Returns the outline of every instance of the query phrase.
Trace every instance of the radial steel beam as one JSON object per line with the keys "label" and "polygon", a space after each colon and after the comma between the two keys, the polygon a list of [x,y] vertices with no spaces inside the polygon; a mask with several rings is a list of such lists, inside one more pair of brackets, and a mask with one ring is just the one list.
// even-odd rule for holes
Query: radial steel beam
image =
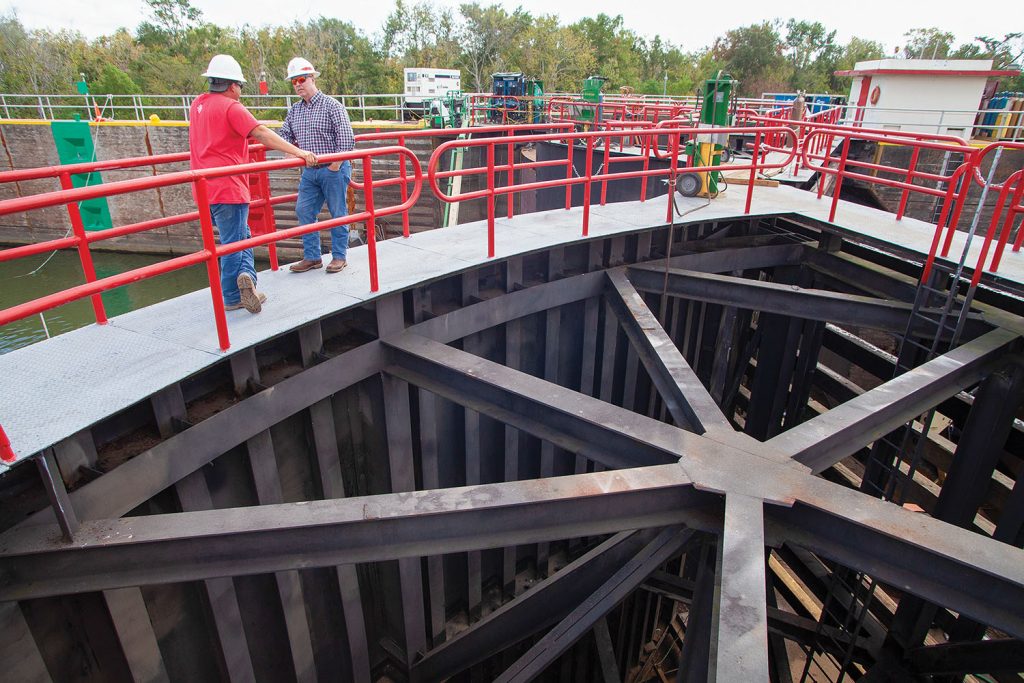
{"label": "radial steel beam", "polygon": [[1024,603],[1024,550],[992,541],[974,533],[904,509],[898,506],[808,477],[799,503],[790,508],[765,505],[766,523],[772,543],[789,542],[925,599],[976,619],[1018,637],[1024,634],[1024,615],[1018,607]]}
{"label": "radial steel beam", "polygon": [[1016,639],[994,639],[961,643],[947,643],[910,649],[905,656],[908,665],[915,673],[931,676],[963,675],[968,674],[1018,673],[1024,670],[1024,642]]}
{"label": "radial steel beam", "polygon": [[763,500],[737,494],[727,494],[725,502],[725,514],[722,536],[719,541],[718,569],[716,575],[713,626],[716,645],[713,649],[715,661],[713,673],[709,680],[725,683],[736,681],[768,681],[768,634],[764,536]]}
{"label": "radial steel beam", "polygon": [[[688,270],[670,269],[666,272],[655,267],[632,266],[628,270],[629,279],[641,291],[666,292],[683,298],[808,319],[868,327],[902,333],[906,331],[912,306],[906,303],[888,301],[867,297],[731,277]],[[913,330],[920,334],[934,333],[935,325],[921,323]]]}
{"label": "radial steel beam", "polygon": [[591,630],[597,622],[638,586],[656,569],[682,550],[695,534],[692,530],[676,527],[663,530],[634,557],[629,560],[595,591],[496,679],[500,683],[524,683],[534,679],[581,637]]}
{"label": "radial steel beam", "polygon": [[534,286],[461,308],[441,316],[410,326],[409,330],[419,335],[445,343],[544,311],[589,298],[599,296],[603,290],[605,277],[603,272],[597,271]]}
{"label": "radial steel beam", "polygon": [[1007,330],[997,329],[922,365],[815,418],[800,424],[766,442],[778,450],[792,454],[793,459],[819,473],[962,390],[981,380],[1003,357],[1019,337]]}
{"label": "radial steel beam", "polygon": [[[573,452],[582,454],[612,468],[659,464],[675,461],[685,444],[699,447],[699,438],[659,422],[543,380],[413,334],[390,337],[386,342],[394,362],[384,371],[422,388],[428,389],[456,403],[469,407]],[[666,437],[657,443],[657,436]]]}
{"label": "radial steel beam", "polygon": [[0,538],[0,602],[122,587],[407,558],[605,534],[630,529],[681,524],[703,529],[720,526],[721,497],[696,490],[679,464],[535,480],[354,498],[83,522],[74,544],[63,543],[56,527],[12,529]]}
{"label": "radial steel beam", "polygon": [[423,659],[413,665],[412,674],[415,679],[425,681],[443,680],[553,625],[589,596],[619,568],[638,553],[655,535],[652,530],[620,532],[515,599],[507,603],[441,646],[426,653]]}
{"label": "radial steel beam", "polygon": [[689,427],[698,434],[710,430],[733,432],[733,428],[640,295],[627,279],[624,270],[607,271],[608,283],[607,299],[639,358],[658,390],[676,424]]}
{"label": "radial steel beam", "polygon": [[[702,252],[671,257],[668,261],[670,268],[689,270],[707,273],[724,273],[754,269],[765,269],[783,266],[796,266],[802,264],[809,248],[801,244],[783,244],[758,246]],[[661,271],[664,260],[649,262],[647,267]],[[691,246],[699,246],[699,243]]]}

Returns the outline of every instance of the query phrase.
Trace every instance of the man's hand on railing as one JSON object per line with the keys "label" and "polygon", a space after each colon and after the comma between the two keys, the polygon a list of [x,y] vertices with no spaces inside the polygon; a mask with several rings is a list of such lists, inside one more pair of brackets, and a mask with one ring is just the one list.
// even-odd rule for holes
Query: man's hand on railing
{"label": "man's hand on railing", "polygon": [[300,155],[297,156],[304,160],[307,167],[311,167],[317,164],[318,160],[316,156],[313,152],[302,150]]}

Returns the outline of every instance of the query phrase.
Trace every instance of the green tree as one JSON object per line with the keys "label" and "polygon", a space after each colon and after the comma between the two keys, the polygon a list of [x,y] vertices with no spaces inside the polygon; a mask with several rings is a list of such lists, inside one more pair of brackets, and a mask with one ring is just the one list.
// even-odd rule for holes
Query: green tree
{"label": "green tree", "polygon": [[97,95],[113,95],[142,94],[142,89],[132,79],[128,74],[112,64],[107,64],[103,69],[99,78],[90,87],[90,93]]}
{"label": "green tree", "polygon": [[828,89],[836,63],[841,53],[841,49],[835,42],[836,31],[828,31],[824,25],[819,22],[798,21],[791,18],[786,24],[785,50],[792,66],[791,89],[809,92],[820,92]]}
{"label": "green tree", "polygon": [[886,53],[883,44],[854,37],[843,48],[834,66],[833,73],[830,77],[830,92],[845,93],[849,91],[852,78],[835,76],[834,71],[852,70],[858,62],[882,59]]}
{"label": "green tree", "polygon": [[595,17],[582,19],[571,27],[578,31],[592,47],[600,74],[608,79],[607,86],[611,88],[627,85],[633,86],[640,80],[642,59],[641,53],[642,43],[634,33],[624,27],[624,21],[621,15],[612,17],[602,13]]}
{"label": "green tree", "polygon": [[151,33],[165,36],[177,40],[189,30],[199,25],[202,14],[200,10],[192,6],[188,0],[144,0],[150,20],[140,25],[140,33]]}
{"label": "green tree", "polygon": [[520,68],[512,56],[521,54],[521,44],[526,31],[532,24],[532,16],[521,8],[517,8],[511,14],[499,5],[482,6],[475,2],[459,6],[463,21],[460,37],[463,48],[459,66],[463,71],[463,84],[476,91],[491,90],[490,75],[496,72]]}
{"label": "green tree", "polygon": [[949,32],[942,31],[937,28],[918,28],[912,29],[904,34],[906,41],[902,50],[904,58],[913,59],[944,59],[949,57],[955,36]]}
{"label": "green tree", "polygon": [[787,90],[793,67],[783,54],[785,46],[778,32],[778,23],[763,22],[727,31],[725,36],[716,40],[712,49],[714,60],[721,64],[723,68],[740,81],[739,94],[746,96],[759,96],[764,92]]}
{"label": "green tree", "polygon": [[[962,59],[991,59],[993,63],[993,68],[999,70],[1021,70],[1022,62],[1024,58],[1024,33],[1018,32],[1004,34],[1002,39],[985,36],[977,36],[972,43],[961,45],[950,57]],[[1000,82],[1000,87],[1004,90],[1019,91],[1024,90],[1024,75],[1019,75],[1012,77],[1004,77]]]}
{"label": "green tree", "polygon": [[546,90],[553,92],[579,89],[579,84],[595,67],[596,62],[593,50],[578,33],[559,24],[557,17],[549,14],[535,19],[523,37],[523,50],[519,63],[522,70],[531,76],[543,80]]}

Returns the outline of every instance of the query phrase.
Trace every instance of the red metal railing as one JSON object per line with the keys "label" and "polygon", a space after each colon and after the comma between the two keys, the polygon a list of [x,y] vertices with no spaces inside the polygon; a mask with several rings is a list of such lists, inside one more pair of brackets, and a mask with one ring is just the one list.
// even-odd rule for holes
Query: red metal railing
{"label": "red metal railing", "polygon": [[[547,104],[547,119],[552,122],[569,122],[579,125],[600,126],[613,122],[644,122],[655,124],[668,120],[677,120],[694,111],[692,106],[681,104],[671,104],[646,101],[642,99],[619,98],[598,103],[575,98],[550,98]],[[689,119],[685,125],[691,125]]]}
{"label": "red metal railing", "polygon": [[1,424],[0,426],[0,461],[7,463],[14,462],[16,456],[12,448],[9,440]]}
{"label": "red metal railing", "polygon": [[[427,174],[431,189],[439,199],[452,203],[484,198],[487,203],[488,257],[494,257],[495,204],[498,196],[508,195],[509,217],[513,210],[512,194],[565,186],[566,193],[565,208],[570,209],[572,185],[583,185],[582,220],[582,235],[588,235],[592,187],[593,183],[634,178],[666,177],[673,188],[679,174],[718,170],[722,167],[700,166],[681,168],[679,164],[679,135],[724,134],[747,129],[735,128],[666,128],[653,132],[649,129],[606,131],[572,132],[470,140],[453,140],[438,146],[431,156]],[[667,135],[671,151],[669,168],[663,169],[645,169],[613,173],[604,167],[600,173],[593,173],[593,162],[596,143],[600,140],[607,151],[613,140],[624,136],[652,138],[656,135]],[[495,163],[496,148],[501,145],[568,141],[566,158],[522,163],[514,168],[504,168]],[[443,153],[459,148],[484,147],[486,166],[454,171],[443,171],[438,168]],[[441,191],[437,181],[456,176],[476,175],[486,173],[486,188],[450,196]],[[729,168],[734,171],[750,170],[750,175],[744,211],[749,214],[755,175],[759,171],[783,167],[790,162],[795,151],[791,148],[790,156],[781,162],[767,164],[755,156],[750,165],[734,165]],[[513,176],[515,169],[565,168],[566,177],[553,180],[516,183]],[[583,175],[574,178],[573,153],[577,143],[583,143],[587,153]],[[510,182],[500,188],[496,182],[496,172],[510,173]],[[673,208],[673,193],[669,192],[665,221],[671,221]],[[758,131],[756,144],[760,142],[760,136],[768,132],[776,132],[773,127]],[[795,140],[795,133],[788,129],[782,129],[789,135]],[[607,198],[602,191],[601,206]]]}
{"label": "red metal railing", "polygon": [[[829,175],[836,177],[828,221],[834,220],[843,180],[847,178],[903,190],[896,220],[902,219],[910,192],[943,198],[943,209],[937,227],[939,231],[950,216],[950,211],[966,191],[962,182],[960,192],[956,190],[958,181],[970,166],[959,167],[948,175],[919,171],[916,166],[920,151],[926,149],[963,154],[973,158],[973,150],[958,138],[896,131],[876,131],[860,128],[849,128],[819,124],[804,136],[801,152],[803,166],[819,173],[818,198],[824,194],[824,178]],[[850,145],[853,139],[908,147],[912,150],[910,164],[905,168],[849,158]],[[836,138],[842,139],[840,156],[837,162],[829,153]],[[947,190],[917,184],[913,181],[927,181],[936,185],[947,184]],[[817,137],[827,137],[828,143],[821,145]],[[879,173],[902,177],[901,179],[882,177]],[[811,160],[821,161],[820,166]]]}
{"label": "red metal railing", "polygon": [[[69,237],[0,251],[0,262],[62,248],[73,247],[78,249],[86,279],[84,284],[0,311],[0,326],[82,298],[92,298],[97,323],[103,324],[107,320],[100,296],[101,292],[185,267],[205,263],[207,268],[220,347],[226,351],[230,344],[219,276],[217,257],[353,222],[365,222],[367,227],[371,292],[378,289],[375,228],[377,218],[407,211],[418,199],[422,186],[422,173],[418,159],[405,147],[389,146],[323,156],[320,160],[324,163],[349,160],[362,163],[363,179],[361,185],[364,195],[365,211],[343,217],[260,235],[226,245],[216,245],[207,192],[208,179],[265,172],[300,166],[302,161],[290,158],[274,161],[264,161],[230,167],[187,171],[52,192],[0,201],[0,216],[61,205],[69,206],[75,235]],[[101,279],[96,278],[89,253],[89,244],[197,218],[200,222],[203,250]],[[199,211],[98,231],[84,232],[76,204],[85,200],[177,185],[192,183]],[[375,207],[373,189],[395,184],[406,187],[410,180],[401,177],[375,181],[373,177],[372,160],[387,155],[409,157],[413,174],[413,189],[400,204],[379,209]],[[271,205],[294,199],[294,195],[264,200]]]}
{"label": "red metal railing", "polygon": [[[564,123],[552,124],[513,124],[441,129],[443,130],[427,129],[408,131],[385,131],[356,135],[356,142],[394,141],[398,146],[405,146],[407,140],[421,138],[449,137],[465,135],[498,135],[507,134],[514,137],[518,131],[534,131],[543,130],[556,131],[573,129],[572,124]],[[403,224],[403,237],[409,237],[410,233],[409,214],[406,212],[402,214]],[[404,157],[400,161],[399,176],[403,181],[407,181]],[[509,154],[508,166],[510,177],[515,165],[513,155]],[[407,197],[407,182],[400,184],[403,202]],[[353,179],[353,187],[361,190],[361,185]]]}
{"label": "red metal railing", "polygon": [[[993,273],[997,272],[1006,246],[1019,216],[1024,215],[1024,168],[1014,171],[1001,183],[989,182],[981,176],[980,170],[985,159],[992,153],[1008,149],[1024,150],[1024,143],[1016,142],[999,142],[988,145],[977,154],[972,165],[974,179],[982,184],[982,190],[998,191],[997,197],[972,278],[972,286],[978,286],[984,267],[984,263],[991,245],[995,240],[996,246],[988,271]],[[1019,251],[1024,241],[1024,225],[1019,228],[1013,244],[1013,252]],[[955,223],[950,226],[942,251],[942,256],[947,256],[952,240]],[[928,263],[929,267],[934,259],[934,254],[930,254]],[[996,161],[990,171],[994,173]]]}

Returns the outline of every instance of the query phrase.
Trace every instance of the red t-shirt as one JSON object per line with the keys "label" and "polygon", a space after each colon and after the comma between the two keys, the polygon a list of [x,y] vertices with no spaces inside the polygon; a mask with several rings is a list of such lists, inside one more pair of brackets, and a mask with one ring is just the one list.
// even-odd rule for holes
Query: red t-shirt
{"label": "red t-shirt", "polygon": [[[243,164],[249,162],[248,145],[248,135],[259,123],[247,109],[239,102],[219,93],[203,93],[193,103],[190,110],[190,162],[193,170]],[[247,176],[243,175],[208,179],[209,203],[250,203],[250,194]]]}

